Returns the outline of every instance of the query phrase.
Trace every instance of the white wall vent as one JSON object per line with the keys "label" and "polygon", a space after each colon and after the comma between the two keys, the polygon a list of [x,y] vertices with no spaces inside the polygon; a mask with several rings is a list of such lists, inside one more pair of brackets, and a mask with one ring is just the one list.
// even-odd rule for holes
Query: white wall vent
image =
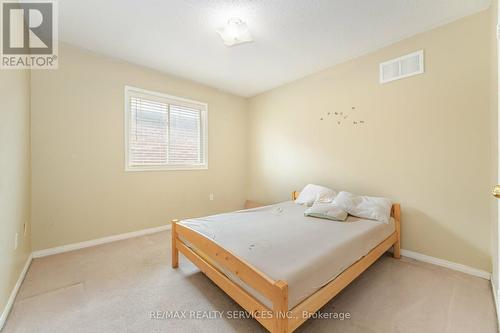
{"label": "white wall vent", "polygon": [[393,59],[380,64],[380,83],[385,83],[420,74],[424,73],[424,52],[425,51],[421,50],[395,59]]}

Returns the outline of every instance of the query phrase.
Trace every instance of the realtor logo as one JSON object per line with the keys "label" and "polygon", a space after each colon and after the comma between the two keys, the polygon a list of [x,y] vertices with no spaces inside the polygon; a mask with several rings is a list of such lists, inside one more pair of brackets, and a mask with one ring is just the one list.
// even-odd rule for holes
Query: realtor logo
{"label": "realtor logo", "polygon": [[57,54],[58,44],[57,35],[57,3],[53,1],[32,1],[15,2],[11,1],[2,1],[1,6],[1,17],[2,21],[1,28],[1,63],[0,67],[3,69],[57,69]]}

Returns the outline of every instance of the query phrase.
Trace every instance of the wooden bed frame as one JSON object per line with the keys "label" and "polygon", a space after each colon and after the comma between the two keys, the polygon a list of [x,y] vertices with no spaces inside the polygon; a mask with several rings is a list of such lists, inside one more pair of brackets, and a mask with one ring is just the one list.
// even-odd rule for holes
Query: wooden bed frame
{"label": "wooden bed frame", "polygon": [[[395,221],[395,232],[378,245],[367,254],[344,271],[333,280],[290,310],[288,308],[288,286],[286,281],[272,279],[245,261],[201,234],[180,224],[178,220],[172,220],[172,267],[177,269],[179,262],[179,251],[199,268],[199,269],[268,330],[273,333],[286,333],[295,331],[309,317],[302,314],[307,313],[312,315],[328,302],[378,259],[383,254],[393,246],[393,258],[400,258],[401,209],[399,204],[393,204],[391,214]],[[266,306],[229,278],[216,267],[215,263],[239,277],[243,282],[257,291],[272,302],[272,310]],[[297,198],[299,192],[293,191],[292,200]],[[193,249],[186,244],[192,244],[197,250]]]}

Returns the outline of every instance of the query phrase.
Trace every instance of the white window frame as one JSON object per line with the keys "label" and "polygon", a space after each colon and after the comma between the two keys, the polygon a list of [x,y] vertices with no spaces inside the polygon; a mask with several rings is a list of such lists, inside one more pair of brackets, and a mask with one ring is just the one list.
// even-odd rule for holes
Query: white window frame
{"label": "white window frame", "polygon": [[[151,91],[126,85],[125,87],[124,100],[124,132],[125,154],[125,172],[142,171],[180,170],[208,170],[208,104],[201,102],[170,95],[158,92]],[[201,119],[202,141],[205,158],[204,164],[196,165],[163,165],[141,166],[134,166],[129,164],[129,148],[130,126],[130,117],[131,113],[130,106],[130,100],[132,96],[142,96],[150,99],[193,108],[200,110]]]}

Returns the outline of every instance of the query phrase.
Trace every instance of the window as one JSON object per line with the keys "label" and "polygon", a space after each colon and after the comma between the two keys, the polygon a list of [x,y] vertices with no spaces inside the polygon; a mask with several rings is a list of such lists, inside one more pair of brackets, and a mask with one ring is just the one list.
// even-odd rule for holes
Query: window
{"label": "window", "polygon": [[125,87],[125,141],[126,171],[159,170],[171,170],[207,169],[207,104],[131,87]]}

